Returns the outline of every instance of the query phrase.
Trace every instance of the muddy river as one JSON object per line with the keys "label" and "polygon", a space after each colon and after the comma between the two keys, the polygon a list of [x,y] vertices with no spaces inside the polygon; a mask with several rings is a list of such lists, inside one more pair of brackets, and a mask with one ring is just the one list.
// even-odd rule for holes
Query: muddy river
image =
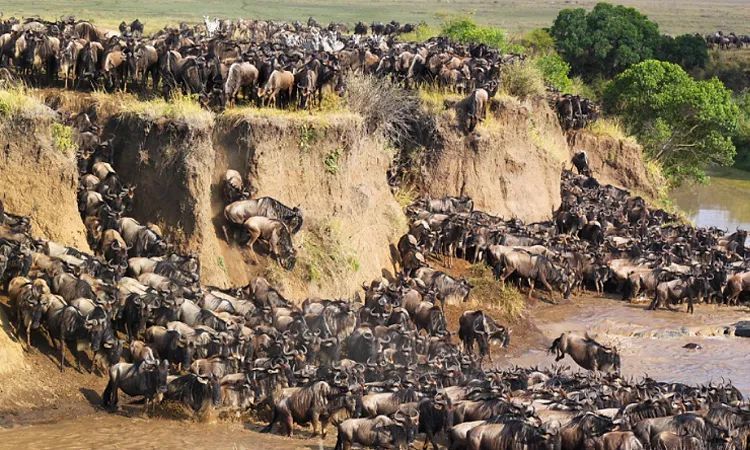
{"label": "muddy river", "polygon": [[671,195],[676,205],[684,211],[697,226],[715,226],[732,232],[738,227],[750,230],[750,172],[726,168],[710,171],[710,183],[703,185],[692,185],[684,186],[674,191]]}
{"label": "muddy river", "polygon": [[[536,325],[544,336],[529,348],[523,349],[515,357],[495,357],[499,365],[530,365],[547,366],[554,363],[552,356],[546,353],[545,348],[554,337],[568,330],[586,331],[601,341],[616,345],[622,354],[622,369],[625,376],[639,376],[646,374],[657,379],[690,383],[703,383],[724,377],[732,380],[746,396],[750,394],[750,339],[725,335],[726,327],[736,321],[750,319],[750,310],[700,306],[692,317],[683,312],[657,311],[642,311],[643,305],[633,305],[610,299],[580,298],[567,304],[553,306],[540,303],[531,311]],[[259,426],[236,422],[200,423],[165,419],[135,418],[95,411],[88,414],[51,423],[0,429],[0,447],[45,449],[70,448],[167,448],[260,449],[272,448],[283,450],[333,448],[335,433],[332,428],[326,440],[303,438],[309,434],[304,431],[292,439],[258,433]],[[687,350],[682,347],[688,343],[698,343],[702,350]],[[567,356],[560,364],[575,365]]]}

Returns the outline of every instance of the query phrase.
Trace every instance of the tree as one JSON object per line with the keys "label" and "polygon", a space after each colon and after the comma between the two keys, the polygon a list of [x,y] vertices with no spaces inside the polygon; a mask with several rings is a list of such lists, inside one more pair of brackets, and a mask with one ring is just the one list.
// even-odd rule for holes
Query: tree
{"label": "tree", "polygon": [[750,170],[750,91],[745,91],[735,97],[735,101],[740,109],[740,116],[736,134],[733,140],[737,153],[735,161],[735,166],[745,170]]}
{"label": "tree", "polygon": [[738,125],[739,109],[733,100],[731,93],[718,79],[697,82],[676,64],[654,60],[648,60],[631,67],[616,77],[606,88],[604,94],[604,106],[608,112],[620,114],[629,132],[637,136],[643,145],[648,157],[660,163],[666,174],[676,185],[687,179],[705,179],[704,169],[710,164],[731,165],[736,154],[732,140]]}
{"label": "tree", "polygon": [[661,40],[658,25],[633,8],[612,5],[607,3],[598,3],[589,14],[583,9],[563,9],[558,15],[550,31],[556,43],[557,51],[571,66],[574,73],[589,79],[599,76],[611,77],[632,65],[647,59],[653,58]]}
{"label": "tree", "polygon": [[687,71],[697,68],[704,68],[709,60],[708,49],[703,37],[696,35],[685,34],[674,38],[670,36],[663,36],[660,46],[657,52],[657,59],[674,63],[679,65]]}

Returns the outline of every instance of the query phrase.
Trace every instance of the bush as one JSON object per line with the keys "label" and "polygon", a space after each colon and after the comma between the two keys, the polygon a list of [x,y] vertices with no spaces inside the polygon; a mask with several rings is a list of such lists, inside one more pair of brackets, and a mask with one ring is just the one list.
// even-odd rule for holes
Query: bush
{"label": "bush", "polygon": [[736,150],[735,166],[744,170],[750,170],[750,91],[745,91],[734,99],[740,110],[737,131],[733,140]]}
{"label": "bush", "polygon": [[349,110],[362,116],[369,133],[379,133],[395,147],[400,148],[411,143],[418,134],[417,130],[425,126],[429,119],[425,117],[422,111],[420,99],[417,92],[404,89],[386,78],[378,78],[368,75],[355,74],[347,78],[346,100]]}
{"label": "bush", "polygon": [[466,44],[472,43],[477,44],[483,44],[489,47],[496,48],[502,52],[506,52],[522,53],[523,47],[509,43],[506,32],[499,28],[477,25],[472,19],[463,17],[449,20],[442,26],[441,35],[448,37],[455,41]]}
{"label": "bush", "polygon": [[409,33],[404,33],[398,36],[398,39],[402,42],[423,42],[433,37],[440,35],[440,29],[429,25],[424,22],[420,22],[416,27],[414,31]]}
{"label": "bush", "polygon": [[746,49],[742,49],[734,51],[725,51],[717,50],[710,52],[708,62],[705,68],[695,68],[691,73],[695,78],[704,80],[716,77],[722,81],[727,87],[737,94],[750,89],[750,60],[750,50]]}
{"label": "bush", "polygon": [[565,62],[557,53],[551,53],[546,55],[538,57],[533,60],[536,67],[541,73],[545,83],[550,86],[564,93],[570,92],[572,86],[572,82],[568,76],[570,69],[570,65]]}
{"label": "bush", "polygon": [[708,61],[708,49],[705,40],[700,36],[686,34],[674,38],[670,36],[663,36],[660,46],[657,52],[657,59],[674,63],[680,65],[684,70],[689,71],[697,68],[701,68],[705,67]]}
{"label": "bush", "polygon": [[533,62],[527,61],[518,61],[504,67],[501,76],[503,91],[508,94],[517,97],[522,100],[530,97],[539,96],[543,96],[545,92],[544,82],[542,74]]}
{"label": "bush", "polygon": [[536,28],[526,33],[520,38],[519,43],[528,51],[525,53],[532,55],[546,55],[555,52],[555,42],[547,29]]}

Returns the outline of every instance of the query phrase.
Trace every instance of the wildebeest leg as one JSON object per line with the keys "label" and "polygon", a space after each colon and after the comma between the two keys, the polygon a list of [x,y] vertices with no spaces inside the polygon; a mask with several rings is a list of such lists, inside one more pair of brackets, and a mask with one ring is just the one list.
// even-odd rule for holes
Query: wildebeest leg
{"label": "wildebeest leg", "polygon": [[[288,437],[292,437],[293,433],[293,418],[290,412],[286,412],[285,415],[285,424],[287,428],[287,435]],[[315,436],[315,424],[313,421],[313,436]]]}
{"label": "wildebeest leg", "polygon": [[65,344],[64,333],[60,338],[60,371],[62,372],[64,369],[64,360]]}
{"label": "wildebeest leg", "polygon": [[272,416],[271,420],[267,426],[260,430],[261,433],[270,433],[274,424],[278,418],[279,413],[278,412],[278,408],[274,407]]}
{"label": "wildebeest leg", "polygon": [[526,280],[528,280],[530,287],[527,298],[530,299],[532,298],[532,294],[535,287],[535,281],[533,278],[529,278]]}
{"label": "wildebeest leg", "polygon": [[32,348],[30,342],[30,336],[32,323],[30,320],[25,329],[26,337],[27,351],[31,352]]}
{"label": "wildebeest leg", "polygon": [[[321,424],[319,418],[319,414],[316,412],[314,412],[311,420],[312,432],[312,436],[314,437],[318,435],[320,429],[322,435],[322,429]],[[290,425],[290,429],[291,431],[291,427]],[[291,437],[291,432],[290,435]]]}
{"label": "wildebeest leg", "polygon": [[694,313],[694,309],[692,296],[689,296],[688,299],[687,313],[693,314]]}
{"label": "wildebeest leg", "polygon": [[248,232],[250,237],[246,245],[249,249],[253,259],[253,264],[258,264],[257,256],[253,247],[254,244],[257,240],[261,234],[261,230],[250,226],[246,226]]}

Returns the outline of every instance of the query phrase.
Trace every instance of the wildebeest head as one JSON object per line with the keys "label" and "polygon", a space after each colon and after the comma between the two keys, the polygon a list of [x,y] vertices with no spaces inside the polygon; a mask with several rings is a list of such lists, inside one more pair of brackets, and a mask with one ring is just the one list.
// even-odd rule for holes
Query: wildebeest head
{"label": "wildebeest head", "polygon": [[89,335],[92,351],[96,352],[100,349],[105,332],[108,325],[108,321],[106,313],[101,306],[97,306],[92,313],[87,316],[84,325]]}

